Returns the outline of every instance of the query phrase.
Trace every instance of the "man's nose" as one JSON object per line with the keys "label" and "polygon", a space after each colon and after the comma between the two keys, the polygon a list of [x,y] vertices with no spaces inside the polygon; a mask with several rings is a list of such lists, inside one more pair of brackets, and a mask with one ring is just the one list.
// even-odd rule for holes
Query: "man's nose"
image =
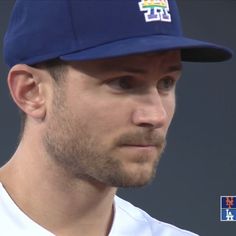
{"label": "man's nose", "polygon": [[144,95],[143,94],[138,104],[132,115],[132,120],[135,125],[145,127],[155,128],[159,128],[163,127],[166,123],[168,118],[167,111],[166,112],[167,107],[163,104],[163,100],[158,91],[156,90]]}

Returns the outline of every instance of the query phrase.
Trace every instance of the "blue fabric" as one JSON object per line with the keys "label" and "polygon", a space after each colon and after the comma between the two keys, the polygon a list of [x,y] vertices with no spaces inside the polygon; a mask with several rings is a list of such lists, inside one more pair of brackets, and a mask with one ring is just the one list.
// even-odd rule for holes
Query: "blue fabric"
{"label": "blue fabric", "polygon": [[[32,64],[55,58],[60,58],[64,60],[83,60],[105,58],[155,51],[160,51],[173,49],[177,48],[182,49],[182,59],[186,61],[223,61],[228,59],[232,56],[232,52],[228,49],[221,46],[190,39],[183,37],[180,20],[175,0],[169,0],[169,10],[168,12],[171,16],[171,22],[159,21],[147,22],[144,16],[146,12],[140,10],[139,4],[142,0],[56,0],[16,0],[10,21],[9,26],[4,39],[4,54],[6,63],[10,66],[20,63]],[[153,9],[149,12],[155,12]]]}

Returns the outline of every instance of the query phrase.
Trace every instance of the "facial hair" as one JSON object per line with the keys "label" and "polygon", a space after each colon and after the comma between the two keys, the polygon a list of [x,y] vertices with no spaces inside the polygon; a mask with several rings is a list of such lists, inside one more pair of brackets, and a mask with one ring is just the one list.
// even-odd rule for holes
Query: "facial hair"
{"label": "facial hair", "polygon": [[[97,181],[108,186],[117,187],[137,187],[145,185],[151,181],[155,175],[156,171],[156,167],[159,161],[165,146],[165,138],[156,132],[144,128],[140,128],[134,131],[127,132],[119,135],[111,142],[103,142],[103,135],[101,132],[100,136],[94,134],[93,130],[89,129],[89,123],[94,121],[83,120],[66,106],[65,98],[60,90],[54,93],[55,98],[53,104],[53,108],[48,121],[48,125],[43,138],[43,142],[45,149],[49,156],[55,164],[63,168],[66,173],[73,178],[82,179],[89,181]],[[157,156],[153,162],[149,171],[142,171],[135,173],[130,173],[125,167],[121,159],[121,154],[119,151],[124,145],[134,145],[139,144],[150,144],[156,147],[158,151]],[[141,166],[149,158],[148,154],[142,153],[138,153],[132,161]],[[117,131],[115,127],[111,132]]]}

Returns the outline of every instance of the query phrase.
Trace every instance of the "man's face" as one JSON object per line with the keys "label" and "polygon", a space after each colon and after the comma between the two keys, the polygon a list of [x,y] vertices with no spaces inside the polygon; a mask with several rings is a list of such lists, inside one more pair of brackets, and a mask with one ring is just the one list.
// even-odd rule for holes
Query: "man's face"
{"label": "man's face", "polygon": [[59,86],[55,86],[52,106],[49,112],[43,142],[48,153],[54,161],[74,177],[98,182],[110,186],[121,187],[142,186],[149,182],[155,174],[156,166],[160,159],[161,154],[164,148],[166,135],[175,110],[175,85],[180,76],[181,64],[179,51],[173,51],[159,54],[143,54],[112,59],[70,63],[65,80]]}

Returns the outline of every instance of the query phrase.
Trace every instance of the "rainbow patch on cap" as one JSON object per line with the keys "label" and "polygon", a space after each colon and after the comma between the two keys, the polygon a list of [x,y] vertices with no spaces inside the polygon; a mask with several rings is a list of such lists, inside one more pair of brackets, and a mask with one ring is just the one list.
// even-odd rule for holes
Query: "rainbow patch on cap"
{"label": "rainbow patch on cap", "polygon": [[140,12],[141,11],[146,11],[146,13],[144,13],[145,19],[146,22],[159,21],[167,22],[171,22],[171,16],[169,12],[169,5],[168,0],[141,0],[139,3]]}

